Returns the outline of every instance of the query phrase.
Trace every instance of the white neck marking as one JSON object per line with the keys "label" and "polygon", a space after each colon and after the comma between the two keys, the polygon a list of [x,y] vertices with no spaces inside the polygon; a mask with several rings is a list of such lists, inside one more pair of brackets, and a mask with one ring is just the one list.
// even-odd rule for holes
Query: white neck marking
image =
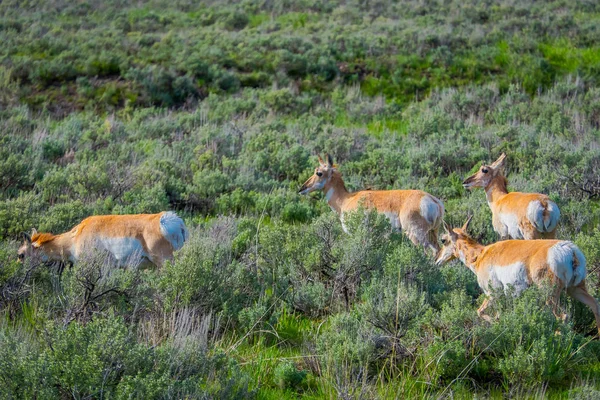
{"label": "white neck marking", "polygon": [[325,197],[327,202],[329,202],[332,197],[334,193],[334,189],[332,186],[331,189],[330,187],[326,193]]}

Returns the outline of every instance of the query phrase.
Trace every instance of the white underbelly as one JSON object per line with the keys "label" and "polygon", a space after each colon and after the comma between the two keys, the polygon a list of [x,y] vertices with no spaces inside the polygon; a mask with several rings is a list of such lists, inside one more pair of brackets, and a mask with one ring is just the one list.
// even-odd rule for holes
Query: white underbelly
{"label": "white underbelly", "polygon": [[94,246],[96,250],[109,252],[108,253],[116,260],[117,264],[122,265],[131,262],[135,264],[139,263],[141,259],[148,256],[139,240],[135,238],[125,237],[117,238],[112,237],[108,238],[97,238]]}
{"label": "white underbelly", "polygon": [[529,286],[526,267],[523,262],[518,262],[504,266],[489,266],[489,280],[486,289],[492,288],[499,289],[506,291],[512,287],[516,295],[519,294]]}

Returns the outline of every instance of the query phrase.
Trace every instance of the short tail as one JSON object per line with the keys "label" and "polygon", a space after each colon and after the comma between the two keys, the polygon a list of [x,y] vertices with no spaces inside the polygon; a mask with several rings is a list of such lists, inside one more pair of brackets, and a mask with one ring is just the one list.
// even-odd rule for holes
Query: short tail
{"label": "short tail", "polygon": [[188,231],[182,219],[173,212],[170,211],[163,214],[160,219],[160,230],[162,234],[171,244],[174,250],[178,250],[182,248],[189,235]]}
{"label": "short tail", "polygon": [[546,232],[550,232],[554,231],[558,223],[560,216],[560,211],[557,205],[553,202],[549,200],[545,201],[543,205],[541,200],[534,200],[529,203],[527,210],[527,217],[536,230],[543,233]]}
{"label": "short tail", "polygon": [[584,280],[587,274],[586,265],[586,259],[581,250],[573,244],[571,242],[574,256],[573,263],[573,277],[572,286],[576,286]]}
{"label": "short tail", "polygon": [[579,248],[573,243],[569,241],[561,241],[549,249],[548,262],[550,268],[556,277],[563,282],[566,287],[576,286],[584,280],[587,274],[585,257]]}

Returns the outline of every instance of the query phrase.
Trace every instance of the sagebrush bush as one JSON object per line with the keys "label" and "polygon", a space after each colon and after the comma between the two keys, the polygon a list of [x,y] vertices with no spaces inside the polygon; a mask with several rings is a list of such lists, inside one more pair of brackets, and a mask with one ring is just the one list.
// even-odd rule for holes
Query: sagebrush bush
{"label": "sagebrush bush", "polygon": [[596,358],[584,344],[583,338],[558,321],[545,303],[547,296],[543,289],[530,288],[518,298],[504,297],[505,302],[499,301],[499,317],[498,322],[488,327],[482,324],[476,334],[480,339],[477,352],[494,356],[488,361],[503,377],[506,382],[519,382],[526,387],[533,387],[544,382],[559,382],[580,363]]}
{"label": "sagebrush bush", "polygon": [[76,396],[135,397],[203,397],[207,396],[249,398],[246,379],[224,354],[210,354],[196,346],[178,348],[167,343],[155,349],[137,341],[120,317],[111,316],[92,321],[84,325],[73,323],[65,327],[54,325],[46,326],[46,342],[22,333],[18,336],[4,325],[0,334],[2,357],[0,373],[7,385],[2,390],[9,397],[55,398],[69,394]]}
{"label": "sagebrush bush", "polygon": [[237,229],[235,220],[227,217],[216,221],[204,230],[191,231],[189,243],[177,254],[175,261],[166,265],[159,282],[160,292],[168,309],[179,306],[196,305],[207,312],[211,310],[218,311],[227,310],[233,317],[244,307],[251,304],[257,297],[256,292],[259,288],[256,277],[247,267],[234,259],[232,251],[232,243]]}

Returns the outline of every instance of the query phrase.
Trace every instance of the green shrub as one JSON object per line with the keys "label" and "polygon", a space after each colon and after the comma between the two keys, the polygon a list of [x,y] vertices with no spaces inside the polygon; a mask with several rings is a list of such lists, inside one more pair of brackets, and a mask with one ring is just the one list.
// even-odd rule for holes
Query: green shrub
{"label": "green shrub", "polygon": [[298,370],[294,364],[290,362],[282,362],[275,368],[274,373],[274,379],[278,386],[282,389],[286,389],[297,390],[301,388],[304,384],[307,376],[307,372],[302,370]]}
{"label": "green shrub", "polygon": [[500,315],[498,322],[488,327],[481,326],[476,334],[480,339],[478,343],[479,351],[490,356],[490,361],[494,369],[501,373],[505,383],[518,382],[523,386],[530,388],[545,382],[561,382],[578,364],[596,358],[587,349],[581,337],[556,320],[550,309],[545,304],[546,293],[531,287],[518,298],[504,298],[505,302],[499,301]]}
{"label": "green shrub", "polygon": [[0,376],[10,385],[3,390],[10,397],[22,397],[55,398],[67,393],[77,396],[93,396],[100,392],[109,397],[162,397],[171,395],[186,397],[230,397],[243,398],[250,397],[247,380],[223,354],[208,355],[202,348],[191,346],[180,348],[167,344],[154,349],[136,341],[120,318],[114,317],[92,321],[86,325],[70,324],[66,327],[48,326],[48,345],[20,342],[5,329],[0,334],[0,340],[3,356],[0,362]]}
{"label": "green shrub", "polygon": [[247,15],[240,11],[232,11],[225,16],[224,23],[226,29],[233,30],[240,30],[244,28],[249,23],[249,19]]}
{"label": "green shrub", "polygon": [[258,298],[257,277],[244,265],[233,259],[232,245],[237,229],[235,221],[229,218],[219,218],[204,230],[192,231],[190,239],[178,254],[174,262],[166,265],[159,283],[160,292],[167,310],[182,306],[193,305],[205,311],[224,312],[229,317],[235,317],[243,309],[253,304]]}

